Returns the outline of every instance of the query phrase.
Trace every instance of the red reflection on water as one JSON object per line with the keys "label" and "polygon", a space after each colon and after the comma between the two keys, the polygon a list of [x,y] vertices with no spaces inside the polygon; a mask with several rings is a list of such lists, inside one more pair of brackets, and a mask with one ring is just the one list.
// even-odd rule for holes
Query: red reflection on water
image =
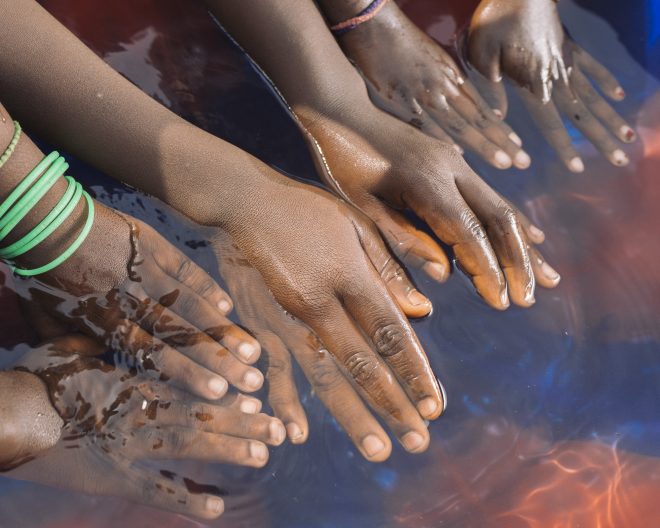
{"label": "red reflection on water", "polygon": [[660,517],[660,460],[618,450],[616,446],[594,441],[561,442],[551,446],[540,431],[524,431],[503,420],[474,421],[456,438],[449,440],[445,446],[434,444],[430,458],[437,463],[427,466],[414,476],[414,483],[404,479],[389,499],[388,508],[394,515],[399,525],[410,528],[464,527],[519,528],[638,528],[653,526]]}

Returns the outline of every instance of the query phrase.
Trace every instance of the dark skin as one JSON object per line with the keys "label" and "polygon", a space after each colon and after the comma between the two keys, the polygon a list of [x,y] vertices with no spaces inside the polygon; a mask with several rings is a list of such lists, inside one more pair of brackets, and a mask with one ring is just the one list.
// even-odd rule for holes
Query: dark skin
{"label": "dark skin", "polygon": [[[287,179],[242,151],[178,118],[108,67],[37,4],[29,0],[15,0],[8,3],[21,9],[6,9],[8,21],[0,27],[0,38],[9,45],[0,48],[0,70],[7,73],[0,80],[0,95],[19,117],[45,138],[56,139],[71,152],[113,176],[158,197],[199,223],[228,232],[253,267],[257,269],[279,304],[314,330],[332,355],[369,396],[371,402],[381,410],[398,418],[398,431],[416,432],[418,441],[406,447],[416,453],[429,442],[424,419],[436,419],[444,409],[442,394],[423,350],[405,315],[421,316],[431,312],[430,302],[418,292],[383,244],[374,225],[362,213],[320,189]],[[35,112],[32,101],[39,100],[50,109],[46,114]]]}
{"label": "dark skin", "polygon": [[[2,469],[7,476],[94,494],[118,496],[155,507],[208,519],[219,517],[225,506],[214,486],[201,486],[168,472],[157,473],[133,464],[143,459],[194,459],[256,467],[263,467],[268,461],[268,445],[275,446],[283,443],[286,433],[280,420],[259,413],[254,398],[233,394],[213,403],[195,399],[165,384],[151,380],[132,370],[123,370],[104,363],[94,356],[102,351],[95,342],[78,335],[59,338],[29,351],[19,359],[14,372],[0,373],[3,406],[9,410],[2,413],[3,435],[0,439],[3,445],[10,439],[13,450],[2,451]],[[246,405],[253,412],[245,413]]]}
{"label": "dark skin", "polygon": [[536,283],[551,288],[559,282],[559,276],[545,261],[533,246],[543,240],[543,233],[527,221],[522,214],[480,179],[453,148],[413,128],[374,107],[370,101],[362,79],[341,52],[312,1],[244,2],[209,0],[209,4],[222,22],[274,82],[298,118],[323,175],[335,192],[357,206],[373,220],[398,256],[408,263],[419,265],[435,280],[444,281],[449,273],[448,259],[433,238],[415,228],[401,213],[408,208],[425,221],[438,237],[452,247],[459,264],[471,277],[479,294],[493,307],[505,310],[511,301],[525,307],[534,304]]}
{"label": "dark skin", "polygon": [[[24,297],[35,301],[62,320],[95,337],[143,371],[155,377],[164,376],[202,397],[214,399],[222,397],[228,389],[228,383],[248,392],[258,390],[263,382],[263,375],[250,365],[258,359],[260,348],[256,340],[225,318],[232,305],[228,296],[208,275],[148,226],[137,220],[107,208],[97,202],[95,206],[95,221],[89,236],[75,254],[60,266],[36,278],[17,281],[18,288]],[[62,226],[43,242],[18,259],[17,266],[32,268],[50,261],[76,238],[87,216],[86,207],[82,199],[76,210]],[[24,130],[13,154],[0,170],[0,197],[4,198],[45,155],[32,143]],[[67,185],[62,176],[57,183],[3,242],[4,248],[24,235],[59,201]],[[3,150],[11,138],[14,126],[5,109],[0,106],[0,145]]]}
{"label": "dark skin", "polygon": [[507,76],[519,87],[518,92],[540,131],[572,172],[583,172],[584,164],[563,125],[560,114],[564,114],[613,165],[626,166],[629,161],[619,142],[630,143],[636,139],[634,131],[612,108],[592,85],[589,76],[605,95],[613,101],[621,101],[625,95],[623,89],[608,70],[565,35],[554,0],[482,0],[471,21],[468,44],[469,61],[491,82],[500,83],[503,76]]}
{"label": "dark skin", "polygon": [[[378,106],[438,139],[473,151],[497,168],[505,169],[513,165],[524,170],[530,165],[530,158],[521,148],[521,139],[491,109],[471,83],[465,79],[459,68],[449,54],[408,19],[395,2],[389,1],[378,13],[376,17],[348,32],[336,37],[346,55],[361,73],[367,83],[372,101]],[[352,0],[323,0],[318,3],[331,24],[340,21],[347,11],[358,8]]]}

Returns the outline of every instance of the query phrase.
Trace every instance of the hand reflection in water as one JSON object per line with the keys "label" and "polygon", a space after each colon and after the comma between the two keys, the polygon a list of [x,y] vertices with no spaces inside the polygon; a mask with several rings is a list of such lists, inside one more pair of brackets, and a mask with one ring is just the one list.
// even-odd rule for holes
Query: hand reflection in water
{"label": "hand reflection in water", "polygon": [[[94,355],[103,352],[96,343],[85,337],[66,336],[31,350],[22,357],[15,368],[20,371],[2,375],[37,376],[44,383],[24,383],[22,389],[9,394],[16,400],[10,410],[2,413],[14,426],[14,437],[20,437],[12,460],[4,452],[2,462],[9,476],[94,494],[117,496],[171,511],[207,518],[216,518],[225,509],[218,488],[198,484],[163,470],[159,474],[133,464],[145,459],[192,459],[262,468],[268,460],[268,445],[280,445],[287,434],[280,420],[258,413],[260,402],[248,396],[231,394],[214,403],[197,400],[170,386],[147,378],[137,372],[110,366]],[[21,408],[23,400],[41,400],[38,416],[48,415],[52,404],[63,423],[58,437],[52,440],[27,437],[34,436],[32,422],[27,423]],[[20,444],[21,424],[26,424],[25,436],[30,441]],[[35,453],[35,446],[43,447]]]}
{"label": "hand reflection in water", "polygon": [[257,341],[228,320],[224,315],[231,307],[231,302],[225,292],[200,268],[147,225],[137,220],[99,205],[93,231],[78,252],[61,266],[37,280],[17,281],[17,287],[29,301],[33,301],[64,322],[72,324],[89,335],[96,337],[118,354],[127,366],[162,380],[168,378],[200,397],[215,399],[222,397],[228,389],[228,382],[243,391],[252,392],[260,388],[263,382],[262,373],[249,365],[258,359],[260,349]]}

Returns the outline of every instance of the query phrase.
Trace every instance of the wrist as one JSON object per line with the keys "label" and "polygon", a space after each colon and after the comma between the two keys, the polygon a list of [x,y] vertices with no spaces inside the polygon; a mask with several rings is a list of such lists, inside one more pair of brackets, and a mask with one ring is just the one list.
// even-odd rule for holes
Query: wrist
{"label": "wrist", "polygon": [[0,470],[8,471],[37,456],[56,445],[60,438],[63,422],[51,403],[45,385],[38,377],[31,373],[14,371],[0,373]]}

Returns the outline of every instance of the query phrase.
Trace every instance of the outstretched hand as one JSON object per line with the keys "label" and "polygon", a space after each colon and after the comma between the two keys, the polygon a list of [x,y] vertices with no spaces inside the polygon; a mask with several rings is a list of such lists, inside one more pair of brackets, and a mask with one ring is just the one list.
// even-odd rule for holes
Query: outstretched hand
{"label": "outstretched hand", "polygon": [[53,406],[63,423],[59,439],[47,449],[31,453],[15,463],[6,474],[13,477],[94,494],[117,496],[159,508],[204,518],[215,518],[224,511],[219,488],[197,484],[167,471],[157,473],[134,464],[145,459],[190,459],[262,467],[268,462],[268,445],[275,446],[283,442],[286,436],[284,425],[277,419],[259,413],[260,402],[251,397],[233,394],[213,403],[195,399],[167,384],[149,379],[135,371],[111,366],[94,356],[102,351],[93,340],[78,336],[66,336],[31,350],[21,358],[15,368],[38,377],[44,384],[26,384],[27,389],[41,398],[44,413]]}
{"label": "outstretched hand", "polygon": [[251,365],[259,358],[260,350],[257,341],[224,317],[232,306],[230,298],[206,273],[146,224],[97,204],[95,222],[91,233],[79,250],[61,266],[33,280],[17,280],[17,287],[27,299],[40,304],[48,313],[90,335],[98,338],[132,368],[156,378],[166,377],[200,397],[215,399],[222,397],[230,384],[243,391],[252,392],[259,389],[263,383],[263,375]]}

